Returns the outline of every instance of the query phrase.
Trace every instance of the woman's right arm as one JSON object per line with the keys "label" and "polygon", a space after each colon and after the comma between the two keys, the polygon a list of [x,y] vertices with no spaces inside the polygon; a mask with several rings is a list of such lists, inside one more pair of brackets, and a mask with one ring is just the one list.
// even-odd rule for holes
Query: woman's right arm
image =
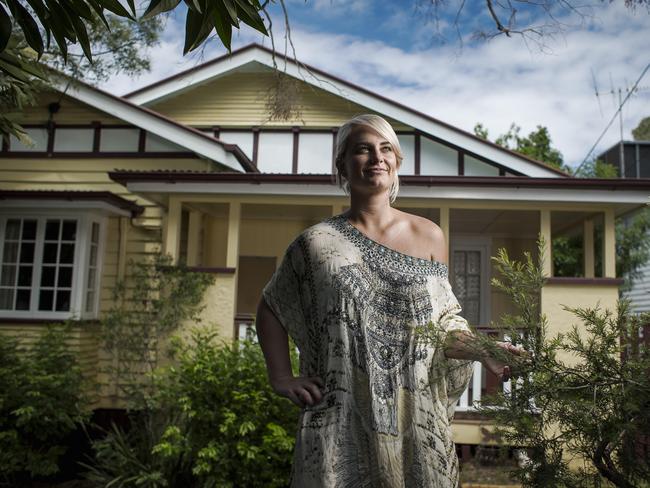
{"label": "woman's right arm", "polygon": [[256,328],[259,341],[265,358],[270,384],[274,391],[279,395],[289,398],[292,402],[301,407],[316,405],[322,400],[321,388],[325,386],[319,377],[294,377],[291,368],[288,335],[283,327],[263,298],[262,297],[257,307]]}

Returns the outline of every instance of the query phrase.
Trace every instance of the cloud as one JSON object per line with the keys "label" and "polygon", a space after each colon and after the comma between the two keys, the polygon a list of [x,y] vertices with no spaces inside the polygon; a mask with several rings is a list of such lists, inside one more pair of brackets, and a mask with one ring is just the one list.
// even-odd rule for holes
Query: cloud
{"label": "cloud", "polygon": [[[618,95],[609,93],[611,89],[630,88],[648,62],[647,39],[650,17],[643,8],[632,13],[619,3],[611,3],[599,9],[599,16],[587,20],[586,28],[567,31],[564,35],[546,39],[546,52],[526,45],[518,38],[499,37],[490,42],[465,44],[460,52],[458,43],[432,47],[424,42],[392,45],[390,40],[370,40],[360,35],[328,33],[323,25],[293,24],[292,35],[299,58],[307,63],[470,132],[476,122],[483,122],[493,138],[506,131],[512,122],[518,123],[526,134],[540,124],[548,127],[555,146],[559,148],[568,163],[577,164],[583,159],[616,110]],[[182,59],[182,25],[167,26],[175,32],[165,36],[162,46],[152,50],[152,72],[135,81],[118,79],[111,83],[110,90],[117,93],[129,91],[188,67],[197,61]],[[630,132],[642,117],[650,115],[650,91],[640,91],[623,107],[624,137],[631,138]],[[606,149],[618,141],[619,131],[616,123],[607,133],[596,152]],[[245,29],[233,40],[236,46],[260,40],[259,36]],[[403,14],[395,20],[395,25],[410,23]],[[419,24],[414,30],[420,38],[426,34]],[[216,48],[205,57],[214,57],[224,51]],[[649,72],[642,85],[650,85]],[[276,32],[277,39],[282,40],[282,32]]]}

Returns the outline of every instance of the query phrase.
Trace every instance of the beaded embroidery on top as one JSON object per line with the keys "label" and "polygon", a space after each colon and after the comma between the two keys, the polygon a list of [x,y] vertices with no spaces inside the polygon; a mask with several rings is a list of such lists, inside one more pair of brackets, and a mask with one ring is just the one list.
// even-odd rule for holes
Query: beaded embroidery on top
{"label": "beaded embroidery on top", "polygon": [[436,261],[430,261],[420,258],[407,255],[389,248],[369,238],[348,221],[346,217],[340,215],[329,218],[326,222],[331,225],[362,251],[364,261],[368,262],[371,267],[382,266],[387,267],[392,270],[398,271],[402,274],[406,273],[410,274],[429,275],[438,276],[445,279],[448,275],[448,268],[446,264]]}

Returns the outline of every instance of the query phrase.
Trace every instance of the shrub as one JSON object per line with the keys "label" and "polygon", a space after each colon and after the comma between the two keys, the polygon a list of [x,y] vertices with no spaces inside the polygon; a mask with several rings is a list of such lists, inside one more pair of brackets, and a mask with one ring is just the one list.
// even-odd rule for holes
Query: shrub
{"label": "shrub", "polygon": [[84,382],[81,370],[66,341],[69,334],[69,328],[51,326],[43,332],[32,347],[23,347],[16,338],[0,334],[0,471],[5,481],[12,485],[30,477],[54,475],[59,472],[59,462],[68,449],[68,441],[71,434],[89,418],[89,405],[84,393]]}
{"label": "shrub", "polygon": [[91,479],[114,486],[172,487],[176,486],[195,487],[279,487],[288,485],[298,410],[290,402],[275,395],[268,384],[263,356],[258,345],[248,342],[220,345],[214,332],[196,330],[188,342],[177,342],[176,365],[157,375],[158,393],[149,403],[149,409],[134,416],[132,430],[126,433],[116,429],[103,441],[97,445],[97,463],[90,473]]}
{"label": "shrub", "polygon": [[[650,450],[648,446],[650,429],[650,347],[640,341],[640,331],[650,329],[650,314],[638,316],[631,313],[626,302],[619,303],[617,310],[567,308],[579,323],[564,334],[549,334],[546,317],[541,311],[540,292],[545,280],[541,261],[536,264],[528,254],[524,263],[512,261],[504,250],[500,250],[494,264],[503,278],[493,281],[494,285],[509,295],[518,310],[517,315],[501,317],[507,333],[531,352],[530,359],[520,362],[519,378],[513,384],[512,394],[495,396],[491,405],[481,410],[483,414],[496,421],[498,432],[506,444],[525,447],[528,459],[516,473],[523,486],[584,487],[615,486],[623,488],[635,488],[650,478]],[[543,255],[541,242],[539,256]]]}

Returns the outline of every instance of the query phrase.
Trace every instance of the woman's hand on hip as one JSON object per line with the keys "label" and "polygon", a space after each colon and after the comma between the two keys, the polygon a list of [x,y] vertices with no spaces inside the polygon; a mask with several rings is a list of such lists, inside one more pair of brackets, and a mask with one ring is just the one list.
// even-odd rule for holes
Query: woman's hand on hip
{"label": "woman's hand on hip", "polygon": [[271,379],[271,385],[276,394],[286,397],[298,406],[302,408],[316,405],[321,402],[323,395],[321,390],[325,387],[323,381],[317,377],[305,377],[301,376],[295,377],[292,375]]}

